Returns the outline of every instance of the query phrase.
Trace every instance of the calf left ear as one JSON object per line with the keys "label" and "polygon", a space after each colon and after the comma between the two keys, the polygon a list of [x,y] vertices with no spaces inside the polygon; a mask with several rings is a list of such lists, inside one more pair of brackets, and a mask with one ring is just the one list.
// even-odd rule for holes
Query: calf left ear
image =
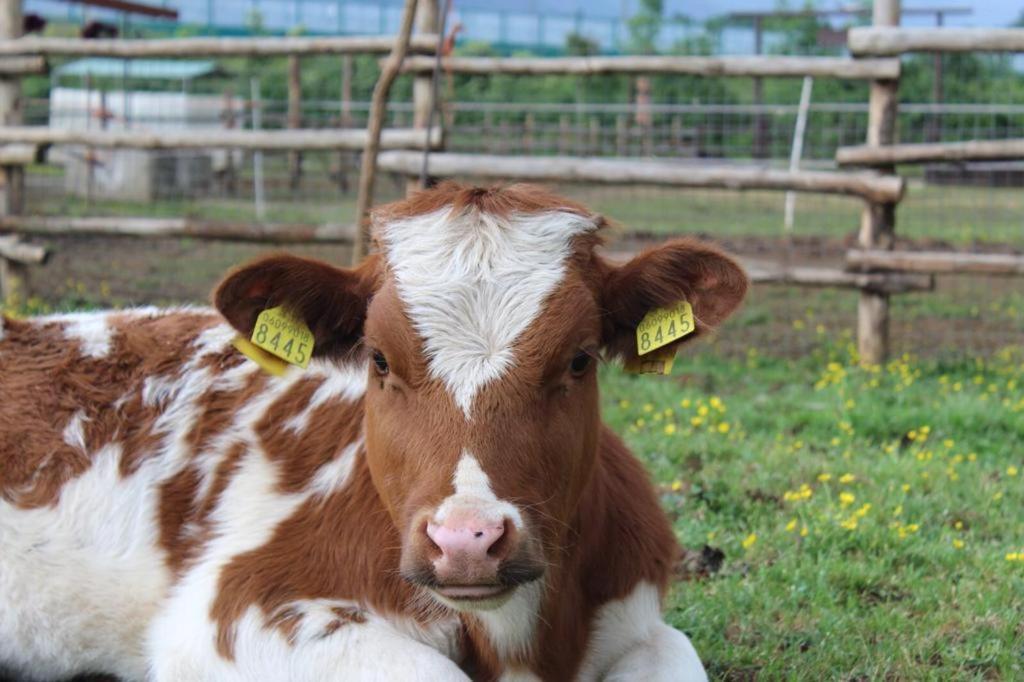
{"label": "calf left ear", "polygon": [[643,317],[652,310],[685,301],[692,305],[697,331],[683,337],[676,345],[692,339],[711,330],[726,319],[740,304],[748,288],[748,280],[742,268],[732,259],[713,246],[689,239],[677,239],[647,250],[620,266],[607,265],[602,287],[603,307],[605,311],[604,342],[609,355],[628,360],[637,356],[636,330]]}
{"label": "calf left ear", "polygon": [[379,256],[370,256],[355,269],[341,269],[319,261],[288,255],[276,255],[257,260],[230,272],[213,292],[214,306],[243,337],[250,338],[258,316],[265,309],[281,306],[304,321],[314,335],[314,356],[330,357],[343,355],[359,343],[370,298],[379,286]]}

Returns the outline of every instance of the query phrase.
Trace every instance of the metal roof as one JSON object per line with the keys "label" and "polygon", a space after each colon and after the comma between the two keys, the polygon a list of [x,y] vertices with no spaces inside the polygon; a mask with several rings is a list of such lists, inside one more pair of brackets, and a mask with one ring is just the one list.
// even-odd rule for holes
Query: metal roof
{"label": "metal roof", "polygon": [[121,78],[121,77],[172,80],[189,80],[215,73],[217,69],[216,62],[209,60],[177,60],[101,58],[97,57],[78,60],[57,67],[53,72],[59,76],[83,76]]}

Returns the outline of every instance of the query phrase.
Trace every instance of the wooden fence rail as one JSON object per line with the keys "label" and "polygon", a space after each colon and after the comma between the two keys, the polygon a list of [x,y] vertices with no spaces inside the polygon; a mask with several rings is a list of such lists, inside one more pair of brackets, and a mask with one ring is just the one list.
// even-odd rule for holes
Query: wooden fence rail
{"label": "wooden fence rail", "polygon": [[[139,130],[118,131],[89,129],[63,129],[39,126],[0,126],[0,144],[59,145],[80,145],[103,148],[159,149],[248,149],[270,151],[315,150],[362,150],[367,138],[366,129],[312,129],[254,130],[165,130],[150,132]],[[428,132],[422,129],[392,129],[383,131],[380,144],[383,149],[423,149],[428,143]],[[441,128],[434,128],[429,136],[431,147],[438,147],[442,141]]]}
{"label": "wooden fence rail", "polygon": [[[549,182],[590,182],[606,184],[639,184],[697,188],[749,190],[760,189],[824,193],[853,196],[880,203],[895,203],[901,200],[904,190],[904,179],[863,172],[789,171],[766,168],[683,164],[667,161],[563,157],[535,157],[444,153],[436,153],[429,156],[428,175],[436,177],[465,177],[527,180]],[[379,163],[380,169],[411,175],[418,174],[423,160],[422,153],[393,151],[380,154]]]}
{"label": "wooden fence rail", "polygon": [[30,56],[22,57],[17,56],[13,57],[3,57],[0,61],[0,76],[5,77],[18,77],[32,75],[42,74],[47,72],[47,64],[45,58],[38,56]]}
{"label": "wooden fence rail", "polygon": [[1024,275],[1024,255],[944,252],[917,252],[855,249],[848,251],[846,258],[848,268],[856,270],[877,270],[888,271],[1015,276]]}
{"label": "wooden fence rail", "polygon": [[865,145],[841,147],[836,151],[836,162],[841,165],[854,165],[869,166],[939,162],[1013,160],[1024,159],[1024,139],[1002,139],[998,140],[980,140],[946,143],[926,143],[879,145]]}
{"label": "wooden fence rail", "polygon": [[72,218],[51,216],[9,215],[0,217],[0,230],[8,230],[23,234],[62,235],[113,235],[143,237],[187,237],[203,239],[281,244],[322,243],[348,244],[352,242],[355,230],[351,224],[327,224],[319,225],[278,223],[258,223],[213,221],[185,218],[115,217],[92,216]]}
{"label": "wooden fence rail", "polygon": [[[723,57],[669,56],[611,56],[607,57],[574,57],[552,58],[514,57],[508,58],[468,57],[449,57],[442,60],[442,70],[453,73],[481,75],[505,74],[534,75],[658,74],[682,74],[706,76],[767,77],[812,77],[872,80],[894,80],[900,77],[900,61],[893,59],[869,59],[859,60],[825,57],[745,56]],[[434,57],[421,57],[407,58],[402,66],[405,72],[425,73],[433,70],[435,62]]]}
{"label": "wooden fence rail", "polygon": [[873,26],[851,28],[848,33],[848,47],[853,56],[894,56],[911,52],[1024,52],[1024,29],[1016,28],[906,28]]}
{"label": "wooden fence rail", "polygon": [[[157,58],[209,56],[226,57],[349,54],[388,54],[393,46],[393,39],[389,36],[348,36],[344,37],[243,37],[235,38],[201,37],[162,39],[96,39],[29,37],[0,41],[0,56],[6,57],[15,55],[80,57],[91,56],[133,58]],[[412,52],[429,54],[436,51],[437,36],[423,34],[412,37],[409,48]]]}

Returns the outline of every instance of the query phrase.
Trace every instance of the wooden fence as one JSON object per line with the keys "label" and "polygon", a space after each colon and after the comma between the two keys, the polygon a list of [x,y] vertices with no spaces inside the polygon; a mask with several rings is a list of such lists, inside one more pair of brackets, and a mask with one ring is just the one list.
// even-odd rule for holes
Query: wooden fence
{"label": "wooden fence", "polygon": [[[956,160],[1024,158],[1024,140],[916,145],[896,145],[895,129],[900,71],[899,55],[907,51],[1024,50],[1024,30],[899,29],[900,0],[874,0],[873,27],[850,30],[851,58],[760,56],[742,57],[445,58],[439,62],[442,70],[469,75],[512,74],[526,77],[547,74],[683,74],[713,77],[824,77],[867,80],[871,86],[866,144],[837,151],[839,166],[865,166],[871,170],[808,171],[767,169],[753,166],[686,165],[668,160],[508,156],[435,152],[424,161],[424,148],[443,148],[442,131],[431,129],[433,102],[439,22],[436,0],[419,0],[416,16],[417,32],[408,42],[409,55],[399,65],[393,52],[388,67],[414,74],[413,129],[383,131],[379,157],[371,141],[362,179],[371,185],[375,160],[380,168],[408,176],[410,188],[418,186],[423,168],[430,177],[465,177],[734,189],[761,189],[840,194],[864,201],[857,247],[848,254],[846,270],[759,263],[746,263],[754,282],[858,289],[858,346],[863,363],[880,363],[888,356],[889,297],[902,292],[931,290],[936,272],[1021,275],[1024,265],[1017,256],[893,252],[898,204],[904,196],[905,182],[895,173],[896,164]],[[0,198],[0,228],[15,233],[89,233],[176,236],[265,241],[278,243],[361,240],[362,230],[352,226],[253,225],[142,218],[57,218],[21,215],[22,171],[49,144],[141,147],[222,147],[260,149],[357,149],[376,137],[362,130],[245,132],[218,133],[215,140],[196,134],[61,131],[20,126],[18,78],[45,69],[45,58],[57,55],[101,55],[123,57],[254,56],[289,55],[291,72],[297,72],[297,57],[316,54],[389,53],[393,42],[387,38],[276,38],[89,41],[70,39],[20,38],[20,2],[0,4],[0,167],[4,186]],[[10,236],[0,239],[0,276],[23,264],[41,262],[46,255]],[[298,94],[290,89],[288,99],[298,101]]]}

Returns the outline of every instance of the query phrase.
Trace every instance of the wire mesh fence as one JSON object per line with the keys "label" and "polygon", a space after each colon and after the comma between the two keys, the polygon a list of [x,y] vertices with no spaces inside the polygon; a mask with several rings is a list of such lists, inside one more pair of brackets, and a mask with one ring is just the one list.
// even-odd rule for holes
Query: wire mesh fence
{"label": "wire mesh fence", "polygon": [[[445,148],[450,151],[534,156],[631,157],[671,160],[682,165],[707,163],[788,167],[800,106],[800,80],[678,77],[474,77],[442,75],[440,120],[446,131]],[[181,216],[212,221],[352,224],[359,162],[357,152],[260,153],[216,150],[146,152],[68,147],[53,150],[50,165],[33,167],[28,176],[27,213],[55,216]],[[120,130],[285,128],[298,122],[303,128],[365,127],[377,60],[318,57],[302,59],[300,111],[288,108],[285,59],[225,60],[209,78],[170,83],[136,68],[130,78],[59,80],[27,84],[26,124]],[[694,234],[721,242],[743,258],[839,268],[856,238],[862,205],[856,198],[799,194],[791,232],[785,229],[783,193],[568,184],[558,188],[622,224],[614,238],[631,247],[676,234]],[[910,187],[896,214],[900,247],[1024,253],[1024,162],[901,167]],[[901,143],[1024,137],[1024,83],[1012,59],[998,56],[943,59],[940,71],[930,57],[907,58],[897,129]],[[939,277],[936,292],[894,296],[893,337],[896,350],[966,353],[987,352],[1022,339],[1024,316],[1019,280],[969,277]],[[755,346],[796,355],[825,336],[839,338],[851,332],[856,315],[856,292],[757,286],[746,309],[720,341],[723,352]],[[835,149],[866,140],[868,85],[818,78],[813,84],[799,167],[835,171]],[[213,281],[209,273],[199,276],[202,287],[142,286],[134,293],[126,280],[111,289],[120,301],[193,299]],[[387,116],[388,127],[409,127],[413,121],[410,77],[398,82]],[[222,263],[252,247],[196,244],[188,254]],[[114,258],[110,239],[95,253],[84,238],[53,238],[54,246]],[[400,197],[406,178],[386,175],[378,184],[379,202]],[[35,278],[38,291],[56,303],[68,292]],[[173,242],[160,241],[151,251],[179,253]],[[74,281],[78,258],[62,262]],[[150,248],[134,243],[126,251],[142,255]]]}

